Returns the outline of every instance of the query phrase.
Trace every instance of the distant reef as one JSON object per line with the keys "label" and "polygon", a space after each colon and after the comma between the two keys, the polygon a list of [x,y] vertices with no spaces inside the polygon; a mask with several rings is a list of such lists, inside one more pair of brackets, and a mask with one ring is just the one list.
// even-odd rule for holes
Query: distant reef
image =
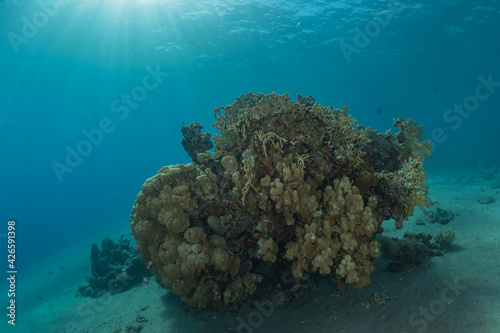
{"label": "distant reef", "polygon": [[117,293],[125,291],[129,289],[143,279],[143,277],[151,274],[146,268],[139,255],[136,249],[130,246],[130,239],[125,239],[123,234],[116,244],[108,236],[101,242],[101,250],[95,242],[91,246],[90,256],[91,266],[89,267],[91,271],[91,275],[87,277],[87,281],[78,288],[78,294],[82,296],[96,298],[101,296],[104,292],[109,291],[112,293]]}

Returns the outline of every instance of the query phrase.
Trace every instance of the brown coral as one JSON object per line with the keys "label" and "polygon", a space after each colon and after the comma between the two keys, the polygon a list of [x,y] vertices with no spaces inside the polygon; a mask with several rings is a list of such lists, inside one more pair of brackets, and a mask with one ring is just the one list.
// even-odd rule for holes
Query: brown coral
{"label": "brown coral", "polygon": [[[370,282],[370,274],[374,268],[372,261],[378,258],[380,244],[374,239],[383,221],[394,217],[398,226],[412,213],[415,206],[425,207],[432,204],[427,195],[422,159],[427,156],[429,145],[421,139],[421,128],[412,120],[397,120],[394,125],[400,130],[395,136],[389,132],[382,134],[355,124],[355,119],[347,114],[347,108],[336,109],[315,104],[312,97],[300,97],[292,102],[287,95],[250,94],[239,97],[235,103],[215,110],[216,126],[214,157],[209,153],[198,153],[198,165],[191,164],[164,167],[153,177],[147,180],[137,197],[132,213],[132,234],[137,240],[137,248],[144,261],[153,260],[152,271],[161,285],[180,296],[183,302],[192,307],[222,307],[249,301],[263,280],[268,285],[283,285],[275,278],[290,272],[297,278],[303,277],[305,272],[332,275],[339,286],[347,283],[359,288]],[[261,275],[266,269],[276,273]]]}

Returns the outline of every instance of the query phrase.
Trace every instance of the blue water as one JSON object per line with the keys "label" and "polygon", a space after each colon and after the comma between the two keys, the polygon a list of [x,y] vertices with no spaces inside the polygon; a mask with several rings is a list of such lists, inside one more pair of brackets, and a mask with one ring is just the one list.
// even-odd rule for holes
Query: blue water
{"label": "blue water", "polygon": [[[17,224],[17,265],[26,268],[78,241],[128,223],[133,202],[144,181],[164,165],[190,162],[181,145],[181,124],[198,121],[213,134],[213,108],[232,103],[236,97],[249,92],[282,93],[313,95],[318,103],[340,107],[347,104],[359,123],[384,131],[391,128],[393,117],[412,117],[425,127],[425,138],[435,140],[433,155],[427,162],[429,169],[461,165],[488,164],[498,162],[500,110],[500,3],[494,0],[472,1],[272,1],[173,1],[165,0],[133,1],[53,0],[33,1],[0,1],[0,245],[4,247],[7,221],[14,219]],[[453,112],[454,104],[464,104],[471,111]],[[75,157],[73,152],[78,150],[85,156]]]}

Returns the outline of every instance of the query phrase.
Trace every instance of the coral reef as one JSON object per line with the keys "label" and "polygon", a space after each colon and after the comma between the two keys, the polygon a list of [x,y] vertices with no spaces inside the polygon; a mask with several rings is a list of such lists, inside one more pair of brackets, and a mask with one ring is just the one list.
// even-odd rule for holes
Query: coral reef
{"label": "coral reef", "polygon": [[401,272],[413,267],[417,266],[423,263],[426,256],[442,256],[444,252],[440,251],[442,247],[440,243],[431,241],[432,235],[424,233],[416,233],[406,232],[402,239],[395,238],[381,237],[382,249],[387,259],[391,260],[387,268],[390,272]]}
{"label": "coral reef", "polygon": [[160,285],[178,295],[187,306],[194,308],[222,308],[247,302],[256,296],[259,286],[283,286],[283,276],[292,275],[286,282],[288,289],[298,293],[287,293],[290,299],[310,288],[303,278],[309,274],[330,275],[340,289],[346,283],[358,288],[370,283],[370,274],[374,268],[373,261],[379,257],[381,244],[373,238],[382,231],[382,221],[393,218],[399,229],[417,206],[423,209],[434,204],[427,196],[428,190],[424,183],[423,158],[430,156],[430,144],[421,139],[422,129],[411,119],[396,119],[394,125],[399,131],[381,133],[356,124],[356,120],[347,113],[348,107],[337,109],[316,104],[311,96],[292,101],[287,95],[249,93],[240,97],[233,104],[215,109],[216,129],[214,153],[200,152],[192,164],[165,166],[154,177],[147,179],[136,199],[131,215],[131,234],[137,241],[137,249],[144,261],[153,263],[151,269]]}
{"label": "coral reef", "polygon": [[87,277],[87,282],[79,286],[78,294],[85,297],[97,298],[107,291],[114,293],[122,292],[129,289],[135,284],[142,279],[143,275],[151,275],[151,273],[147,270],[136,249],[130,246],[130,240],[126,239],[122,236],[116,244],[108,237],[103,240],[100,249],[94,242],[91,246],[91,276]]}

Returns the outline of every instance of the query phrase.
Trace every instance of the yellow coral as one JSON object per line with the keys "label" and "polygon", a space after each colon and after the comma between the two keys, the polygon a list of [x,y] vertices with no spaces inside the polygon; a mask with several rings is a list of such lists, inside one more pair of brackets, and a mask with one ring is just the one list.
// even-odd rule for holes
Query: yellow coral
{"label": "yellow coral", "polygon": [[258,252],[262,259],[266,261],[275,262],[277,261],[277,258],[276,253],[277,255],[279,249],[277,245],[274,241],[273,239],[269,238],[268,239],[260,238],[258,242],[259,250]]}
{"label": "yellow coral", "polygon": [[353,261],[351,256],[349,254],[345,254],[342,259],[335,273],[341,277],[345,278],[346,283],[352,284],[360,280],[359,279],[356,269],[356,265]]}
{"label": "yellow coral", "polygon": [[[285,257],[293,263],[293,273],[295,277],[300,277],[305,269],[317,271],[321,274],[330,274],[335,267],[335,260],[341,253],[346,262],[339,267],[335,271],[341,272],[340,276],[344,282],[352,284],[357,288],[369,283],[370,261],[379,257],[379,249],[380,245],[377,241],[365,242],[372,238],[378,226],[372,207],[376,206],[376,198],[371,198],[365,206],[357,188],[346,178],[334,181],[334,187],[328,186],[323,193],[319,193],[318,197],[322,199],[322,206],[329,208],[327,216],[318,215],[321,219],[297,228],[296,233],[297,242],[287,242]],[[343,272],[349,267],[349,272]]]}
{"label": "yellow coral", "polygon": [[406,188],[408,195],[401,197],[403,214],[402,218],[403,220],[412,215],[415,206],[419,206],[424,212],[426,207],[427,208],[437,203],[431,201],[428,197],[428,187],[424,184],[427,177],[423,170],[423,162],[419,159],[414,159],[410,158],[404,165],[402,169],[397,172],[398,177]]}

